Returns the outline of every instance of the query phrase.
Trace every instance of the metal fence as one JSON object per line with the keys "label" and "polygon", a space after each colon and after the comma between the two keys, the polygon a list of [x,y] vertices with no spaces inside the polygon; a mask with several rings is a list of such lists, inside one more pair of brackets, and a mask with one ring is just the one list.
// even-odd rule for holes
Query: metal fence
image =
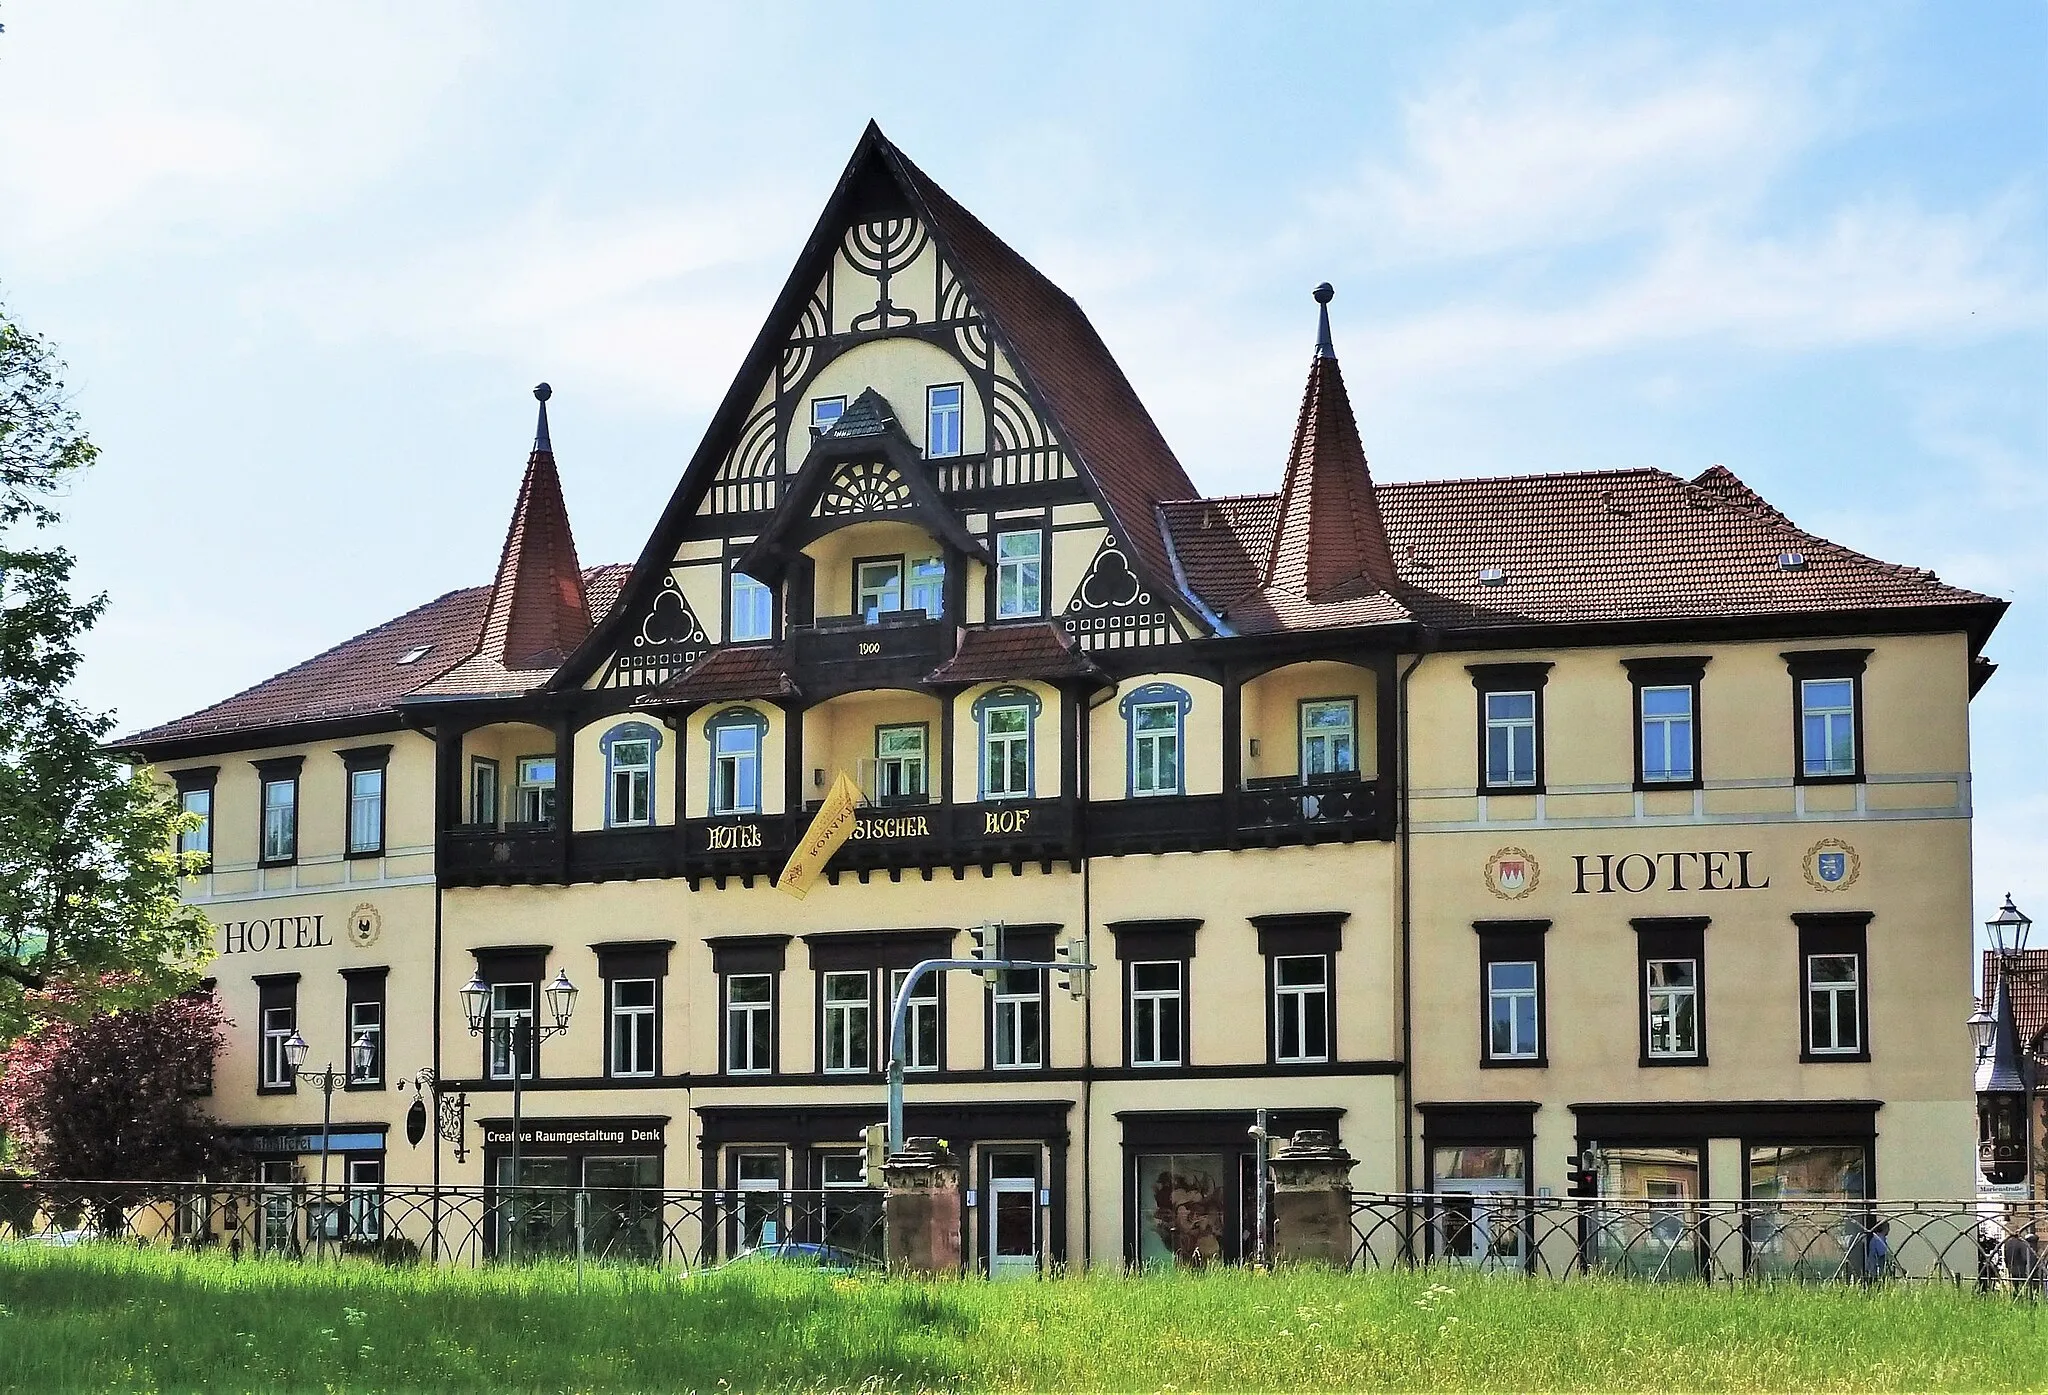
{"label": "metal fence", "polygon": [[1352,1268],[1365,1270],[1415,1264],[1557,1277],[1598,1274],[1647,1280],[1721,1281],[1770,1279],[1865,1283],[1936,1280],[2048,1297],[2048,1205],[1981,1201],[1752,1199],[1742,1201],[1540,1197],[1509,1193],[1359,1194],[1351,1196]]}
{"label": "metal fence", "polygon": [[654,1188],[322,1186],[299,1183],[131,1183],[0,1179],[0,1243],[67,1245],[96,1240],[252,1255],[373,1258],[392,1262],[422,1261],[472,1266],[487,1262],[555,1258],[706,1268],[765,1245],[818,1245],[879,1261],[883,1255],[883,1192],[863,1187],[816,1190],[659,1190]]}

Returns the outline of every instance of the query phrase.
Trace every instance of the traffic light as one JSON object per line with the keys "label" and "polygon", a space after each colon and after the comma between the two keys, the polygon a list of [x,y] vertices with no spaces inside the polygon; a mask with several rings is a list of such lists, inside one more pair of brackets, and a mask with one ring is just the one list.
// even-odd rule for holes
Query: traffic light
{"label": "traffic light", "polygon": [[[1002,922],[984,922],[970,928],[972,943],[971,957],[977,960],[998,961],[1004,958],[1002,943],[1004,928]],[[972,971],[985,982],[994,984],[998,970],[985,968]]]}
{"label": "traffic light", "polygon": [[1574,1198],[1596,1198],[1599,1194],[1599,1173],[1591,1164],[1590,1149],[1586,1155],[1568,1155],[1568,1170],[1566,1175],[1569,1185],[1567,1195]]}
{"label": "traffic light", "polygon": [[864,1168],[863,1181],[869,1186],[880,1186],[887,1152],[887,1125],[885,1121],[866,1126],[862,1131],[864,1150]]}
{"label": "traffic light", "polygon": [[1074,999],[1083,999],[1088,995],[1088,976],[1092,967],[1086,963],[1086,940],[1080,937],[1072,937],[1062,942],[1056,949],[1055,956],[1063,965],[1058,971],[1059,985]]}

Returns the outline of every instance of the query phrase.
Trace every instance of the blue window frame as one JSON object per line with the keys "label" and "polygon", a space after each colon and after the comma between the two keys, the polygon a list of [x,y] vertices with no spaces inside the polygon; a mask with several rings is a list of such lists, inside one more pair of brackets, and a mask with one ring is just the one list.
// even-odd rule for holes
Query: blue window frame
{"label": "blue window frame", "polygon": [[962,409],[963,388],[959,383],[928,387],[928,417],[927,456],[932,458],[958,456],[963,450]]}
{"label": "blue window frame", "polygon": [[1193,702],[1186,690],[1168,683],[1149,683],[1132,690],[1120,702],[1119,711],[1127,727],[1127,796],[1135,797],[1185,794],[1185,720]]}
{"label": "blue window frame", "polygon": [[606,764],[606,827],[648,826],[653,823],[655,755],[663,741],[655,727],[643,722],[626,722],[610,728],[599,740]]}
{"label": "blue window frame", "polygon": [[768,725],[767,718],[753,708],[733,707],[716,714],[706,725],[706,736],[711,748],[709,812],[712,816],[762,813],[761,794],[762,750]]}
{"label": "blue window frame", "polygon": [[971,708],[978,734],[979,798],[984,801],[1035,797],[1035,725],[1043,705],[1039,696],[1027,689],[1006,685],[992,690],[978,698]]}

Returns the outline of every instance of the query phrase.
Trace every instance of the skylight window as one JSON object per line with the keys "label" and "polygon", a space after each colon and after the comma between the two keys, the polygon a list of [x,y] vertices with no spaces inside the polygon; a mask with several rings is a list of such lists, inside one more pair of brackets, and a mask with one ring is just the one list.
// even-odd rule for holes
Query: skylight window
{"label": "skylight window", "polygon": [[1503,569],[1498,567],[1485,567],[1480,570],[1477,578],[1480,584],[1488,586],[1498,586],[1505,583],[1505,574]]}
{"label": "skylight window", "polygon": [[429,653],[433,647],[432,643],[409,649],[396,661],[399,666],[411,665],[417,662]]}

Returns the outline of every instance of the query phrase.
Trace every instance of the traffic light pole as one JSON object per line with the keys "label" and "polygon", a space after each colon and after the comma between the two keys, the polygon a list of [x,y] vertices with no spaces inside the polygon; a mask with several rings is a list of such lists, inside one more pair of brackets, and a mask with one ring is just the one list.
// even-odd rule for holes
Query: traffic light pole
{"label": "traffic light pole", "polygon": [[892,1006],[888,1076],[887,1151],[892,1155],[901,1151],[904,1144],[904,1101],[906,1030],[908,1007],[916,987],[925,976],[950,970],[995,971],[1040,970],[1058,973],[1092,971],[1094,965],[1066,960],[1052,961],[970,958],[966,959],[932,959],[919,962],[907,974]]}

